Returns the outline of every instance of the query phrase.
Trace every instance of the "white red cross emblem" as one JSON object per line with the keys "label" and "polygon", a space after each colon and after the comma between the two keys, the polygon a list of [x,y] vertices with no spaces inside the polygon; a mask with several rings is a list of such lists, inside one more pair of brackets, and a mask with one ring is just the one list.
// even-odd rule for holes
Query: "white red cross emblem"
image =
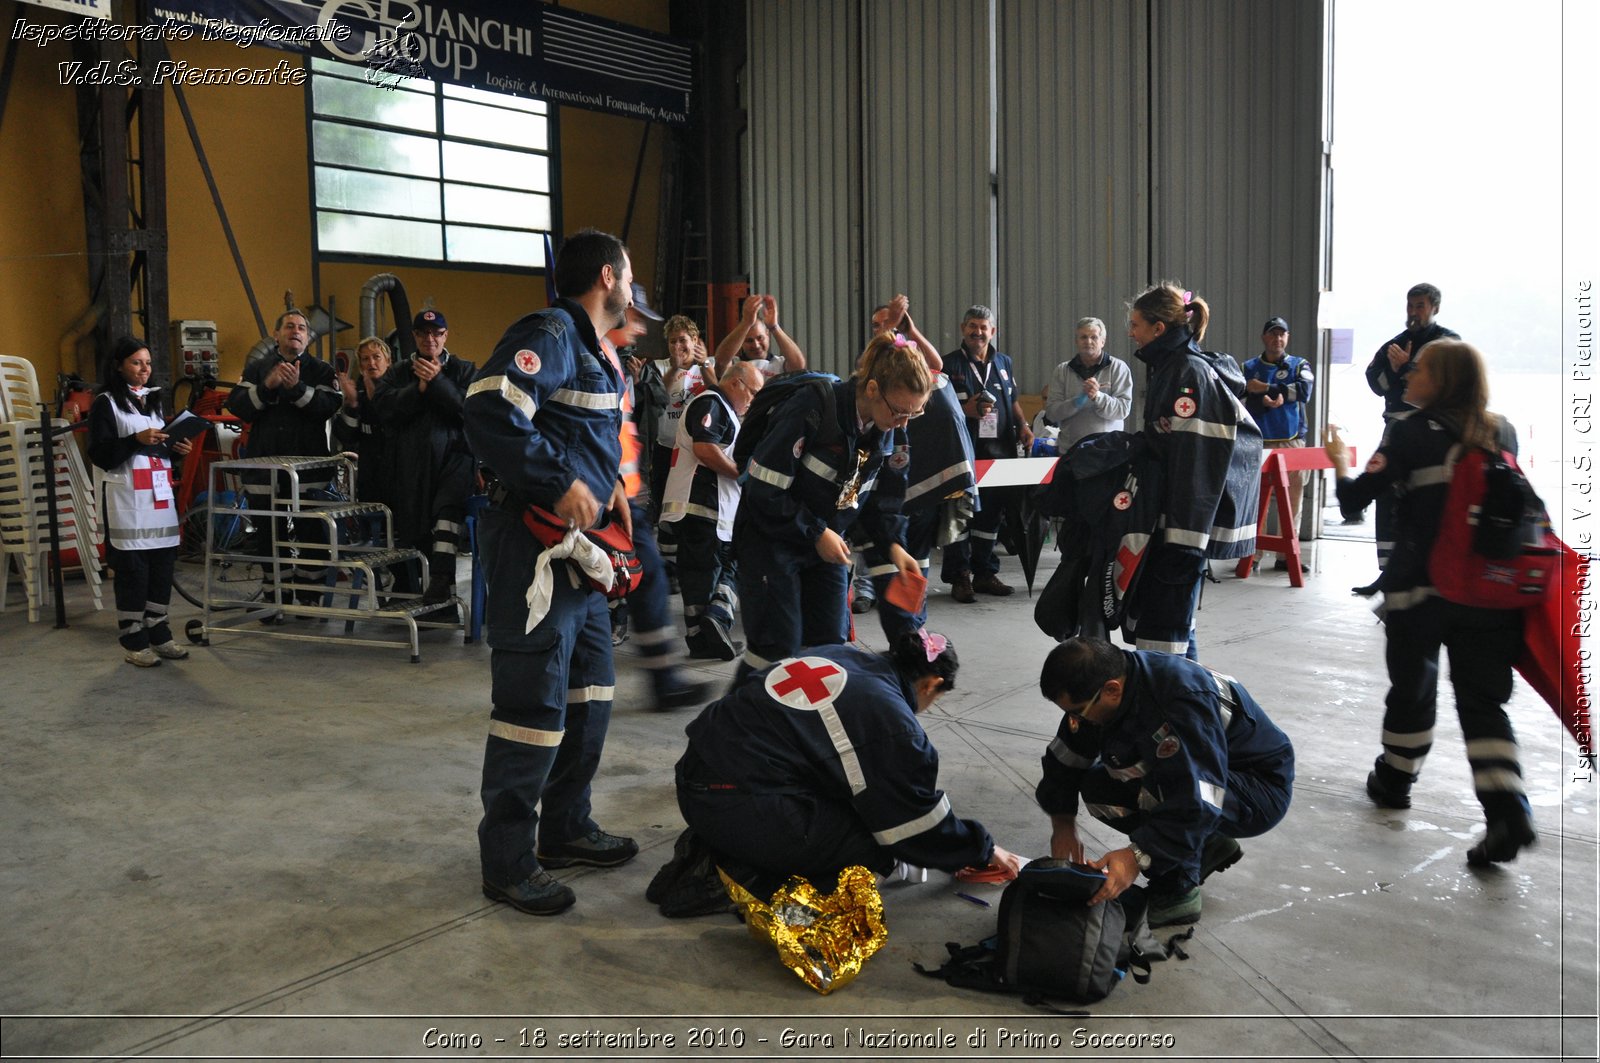
{"label": "white red cross emblem", "polygon": [[172,494],[170,486],[170,472],[160,458],[150,458],[151,466],[147,468],[136,468],[131,471],[131,480],[133,488],[137,491],[150,491],[154,497],[153,508],[160,510],[168,508],[172,505]]}
{"label": "white red cross emblem", "polygon": [[541,361],[536,353],[528,349],[522,349],[517,352],[514,358],[515,365],[523,373],[530,376],[538,373],[541,367]]}
{"label": "white red cross emblem", "polygon": [[1193,416],[1196,411],[1196,405],[1195,400],[1187,396],[1181,396],[1174,402],[1174,412],[1180,417],[1187,418]]}
{"label": "white red cross emblem", "polygon": [[1133,497],[1130,491],[1124,490],[1115,495],[1113,501],[1113,506],[1118,510],[1124,511],[1130,508],[1133,502]]}
{"label": "white red cross emblem", "polygon": [[846,683],[847,675],[842,668],[833,662],[819,657],[805,657],[781,662],[770,670],[765,681],[765,687],[769,695],[781,703],[792,708],[816,710],[832,704]]}

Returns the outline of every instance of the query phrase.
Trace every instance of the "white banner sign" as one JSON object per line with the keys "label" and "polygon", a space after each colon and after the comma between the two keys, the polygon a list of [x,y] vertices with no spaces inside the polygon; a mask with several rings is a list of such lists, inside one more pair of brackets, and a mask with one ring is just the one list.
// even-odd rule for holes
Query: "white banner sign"
{"label": "white banner sign", "polygon": [[22,0],[22,2],[66,12],[108,20],[112,17],[111,8],[111,0]]}

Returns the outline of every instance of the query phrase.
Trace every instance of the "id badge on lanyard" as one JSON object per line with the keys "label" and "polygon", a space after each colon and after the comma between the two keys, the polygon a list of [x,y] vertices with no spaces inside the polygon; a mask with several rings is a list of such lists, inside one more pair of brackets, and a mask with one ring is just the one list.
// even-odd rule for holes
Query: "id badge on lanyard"
{"label": "id badge on lanyard", "polygon": [[[991,406],[988,412],[981,415],[978,419],[978,434],[980,438],[989,439],[999,438],[999,429],[998,400],[994,400],[996,404]],[[994,367],[992,362],[986,362],[984,366],[984,373],[979,379],[979,383],[982,393],[993,400],[992,393],[988,392],[987,384],[990,377],[993,373]]]}

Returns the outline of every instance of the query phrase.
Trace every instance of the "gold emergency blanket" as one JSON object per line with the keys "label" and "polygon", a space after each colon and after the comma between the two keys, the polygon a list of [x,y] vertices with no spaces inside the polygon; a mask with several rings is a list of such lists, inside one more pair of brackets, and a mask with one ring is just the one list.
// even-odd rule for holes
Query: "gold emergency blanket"
{"label": "gold emergency blanket", "polygon": [[887,940],[882,901],[872,871],[855,865],[840,872],[836,891],[824,897],[803,877],[793,876],[765,904],[719,870],[720,877],[731,899],[738,905],[752,937],[775,946],[781,963],[812,988],[825,995],[853,980],[864,964]]}

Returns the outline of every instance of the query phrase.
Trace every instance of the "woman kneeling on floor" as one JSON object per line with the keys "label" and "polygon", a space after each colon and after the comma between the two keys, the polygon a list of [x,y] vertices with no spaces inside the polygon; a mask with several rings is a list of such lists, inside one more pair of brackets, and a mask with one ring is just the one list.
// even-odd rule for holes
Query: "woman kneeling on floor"
{"label": "woman kneeling on floor", "polygon": [[802,875],[821,891],[832,891],[839,871],[856,864],[886,875],[899,864],[950,871],[992,863],[1017,872],[1020,858],[995,844],[980,822],[959,818],[938,785],[938,755],[916,716],[951,688],[960,662],[945,637],[924,631],[899,635],[889,653],[878,655],[841,644],[812,648],[753,674],[728,695],[707,707],[688,727],[689,748],[677,766],[678,803],[688,825],[710,849],[722,870],[759,898],[770,896],[790,875]]}

